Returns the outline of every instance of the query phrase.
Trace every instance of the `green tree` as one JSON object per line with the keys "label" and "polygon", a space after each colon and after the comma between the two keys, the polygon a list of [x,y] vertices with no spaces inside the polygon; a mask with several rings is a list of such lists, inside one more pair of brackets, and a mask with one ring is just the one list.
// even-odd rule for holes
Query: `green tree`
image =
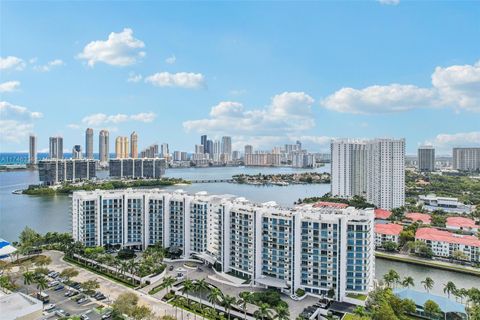
{"label": "green tree", "polygon": [[423,285],[426,291],[429,292],[433,287],[434,283],[435,283],[433,279],[429,277],[426,277],[425,280],[421,281],[421,282]]}
{"label": "green tree", "polygon": [[208,295],[207,296],[208,301],[213,305],[213,309],[215,309],[216,304],[219,302],[219,298],[222,296],[222,292],[217,288],[212,288]]}
{"label": "green tree", "polygon": [[161,285],[162,285],[163,288],[167,288],[168,292],[173,286],[173,285],[176,281],[176,279],[174,277],[170,276],[166,276],[163,280]]}
{"label": "green tree", "polygon": [[388,287],[394,287],[396,283],[397,283],[401,280],[400,279],[399,273],[392,269],[390,269],[388,273],[383,276],[383,280],[384,280]]}
{"label": "green tree", "polygon": [[41,293],[48,287],[48,283],[45,277],[40,277],[35,280],[35,281],[37,285],[37,288],[40,292]]}
{"label": "green tree", "polygon": [[112,305],[115,313],[121,316],[122,314],[131,315],[132,315],[138,302],[138,296],[135,294],[130,292],[126,292],[119,295]]}
{"label": "green tree", "polygon": [[244,291],[246,292],[241,292],[239,295],[240,298],[237,302],[238,305],[241,306],[242,309],[244,313],[244,319],[246,319],[246,312],[247,304],[251,302],[252,297],[252,293],[250,292]]}
{"label": "green tree", "polygon": [[131,315],[133,319],[138,320],[148,319],[152,317],[153,315],[153,311],[152,313],[151,309],[146,306],[142,305],[144,306],[136,306],[134,307],[132,312]]}
{"label": "green tree", "polygon": [[84,282],[81,284],[81,288],[83,288],[87,293],[88,294],[93,292],[100,287],[99,282],[95,279],[91,280],[88,280]]}
{"label": "green tree", "polygon": [[456,285],[451,281],[449,281],[444,285],[443,292],[447,294],[448,298],[450,298],[450,295],[456,291],[457,290]]}
{"label": "green tree", "polygon": [[71,278],[78,276],[79,272],[79,271],[74,268],[70,267],[65,269],[60,273],[60,276],[67,279],[68,282],[69,280],[70,282]]}
{"label": "green tree", "polygon": [[397,250],[398,248],[398,246],[396,242],[390,241],[385,241],[382,246],[384,250],[388,251],[389,252],[393,252]]}
{"label": "green tree", "polygon": [[431,316],[435,316],[439,315],[442,311],[437,303],[432,300],[427,300],[424,304],[424,310],[427,315]]}
{"label": "green tree", "polygon": [[288,309],[289,308],[284,305],[279,305],[274,309],[276,316],[275,314],[275,319],[282,320],[286,320],[290,319],[290,314]]}
{"label": "green tree", "polygon": [[459,250],[456,250],[452,252],[452,258],[456,260],[467,260],[468,258],[468,257],[463,251]]}
{"label": "green tree", "polygon": [[407,288],[411,287],[414,287],[415,286],[414,281],[414,279],[410,276],[408,276],[404,278],[402,282],[402,286]]}
{"label": "green tree", "polygon": [[24,282],[23,282],[26,287],[27,293],[28,295],[28,285],[34,283],[35,279],[35,277],[34,273],[30,272],[26,271],[28,272],[23,273]]}
{"label": "green tree", "polygon": [[188,305],[189,303],[189,293],[191,293],[192,292],[194,288],[194,284],[192,280],[188,279],[184,281],[183,284],[182,288],[180,290],[184,295],[185,293],[187,300]]}
{"label": "green tree", "polygon": [[230,314],[232,306],[234,305],[236,301],[235,297],[227,295],[225,295],[224,297],[223,295],[223,300],[222,302],[223,306],[225,309],[228,315],[228,319],[230,319]]}
{"label": "green tree", "polygon": [[269,305],[265,303],[262,303],[259,307],[254,313],[255,318],[258,319],[266,320],[271,318],[271,313],[269,309]]}

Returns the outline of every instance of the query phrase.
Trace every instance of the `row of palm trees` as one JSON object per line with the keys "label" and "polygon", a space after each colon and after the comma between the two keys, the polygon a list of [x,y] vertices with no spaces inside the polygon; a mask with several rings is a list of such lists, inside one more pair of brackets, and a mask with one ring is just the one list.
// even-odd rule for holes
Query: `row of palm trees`
{"label": "row of palm trees", "polygon": [[[190,306],[190,295],[196,293],[201,295],[206,294],[206,300],[212,304],[214,311],[217,306],[222,306],[227,314],[229,320],[231,316],[232,307],[236,306],[243,311],[244,319],[247,319],[247,306],[254,303],[254,296],[252,292],[240,292],[238,300],[236,297],[225,294],[219,289],[209,284],[203,279],[193,281],[193,280],[188,279],[183,282],[180,292],[186,296],[188,306]],[[254,313],[255,319],[268,320],[272,319],[285,320],[290,319],[289,308],[281,304],[273,309],[267,303],[262,303]],[[162,285],[163,288],[170,289],[176,281],[174,277],[169,276],[164,278]],[[182,306],[178,303],[174,303],[175,306]]]}
{"label": "row of palm trees", "polygon": [[[407,276],[401,279],[399,274],[395,270],[391,269],[388,273],[383,276],[383,279],[386,285],[391,288],[395,288],[396,285],[400,285],[405,288],[414,287],[415,285],[414,279],[410,276]],[[450,281],[444,284],[443,291],[450,298],[451,295],[454,295],[456,299],[460,299],[463,304],[463,299],[469,295],[469,290],[462,288],[457,288],[454,282]],[[421,283],[426,291],[429,292],[433,287],[435,283],[433,279],[427,276]]]}
{"label": "row of palm trees", "polygon": [[37,288],[40,292],[41,293],[46,289],[48,288],[48,282],[46,278],[42,275],[31,271],[27,271],[23,273],[24,285],[27,286],[26,289],[28,295],[28,285],[34,284],[35,282]]}

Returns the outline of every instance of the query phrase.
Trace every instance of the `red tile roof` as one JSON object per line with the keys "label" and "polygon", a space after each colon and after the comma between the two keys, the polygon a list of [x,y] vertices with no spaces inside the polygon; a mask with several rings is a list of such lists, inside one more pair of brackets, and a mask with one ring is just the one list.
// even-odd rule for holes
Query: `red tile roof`
{"label": "red tile roof", "polygon": [[447,227],[451,226],[454,227],[473,228],[480,228],[480,226],[476,225],[474,220],[468,218],[460,217],[448,217],[446,220],[446,225]]}
{"label": "red tile roof", "polygon": [[378,223],[376,224],[375,225],[375,232],[378,233],[388,235],[399,235],[403,230],[403,226],[398,224],[389,223],[387,224]]}
{"label": "red tile roof", "polygon": [[477,237],[468,235],[460,235],[456,234],[446,231],[439,230],[434,228],[419,228],[416,232],[415,238],[418,239],[429,240],[433,241],[460,244],[471,246],[480,247],[480,241]]}
{"label": "red tile roof", "polygon": [[391,216],[392,212],[387,210],[381,209],[375,209],[374,211],[375,215],[375,219],[387,219]]}
{"label": "red tile roof", "polygon": [[349,206],[348,204],[332,202],[328,202],[322,201],[324,202],[320,201],[322,202],[318,202],[313,205],[314,208],[329,207],[333,208],[337,208],[341,209],[346,208]]}
{"label": "red tile roof", "polygon": [[408,213],[404,215],[406,216],[405,217],[413,221],[419,221],[425,224],[430,224],[431,222],[431,216],[427,214],[419,213]]}

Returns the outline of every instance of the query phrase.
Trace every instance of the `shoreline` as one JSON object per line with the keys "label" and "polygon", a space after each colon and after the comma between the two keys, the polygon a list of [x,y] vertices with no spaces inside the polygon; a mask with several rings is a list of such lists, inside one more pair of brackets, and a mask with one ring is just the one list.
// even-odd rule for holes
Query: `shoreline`
{"label": "shoreline", "polygon": [[406,257],[380,252],[375,251],[375,258],[394,261],[410,264],[433,268],[448,271],[466,274],[474,276],[480,276],[480,269],[478,270],[473,269],[451,263],[437,261],[435,260],[424,260],[412,257]]}

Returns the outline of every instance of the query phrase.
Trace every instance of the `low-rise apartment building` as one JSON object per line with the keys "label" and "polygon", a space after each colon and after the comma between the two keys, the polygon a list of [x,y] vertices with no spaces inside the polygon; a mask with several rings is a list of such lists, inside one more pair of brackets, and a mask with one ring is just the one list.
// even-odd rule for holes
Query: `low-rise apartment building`
{"label": "low-rise apartment building", "polygon": [[446,226],[447,230],[456,231],[460,231],[470,233],[475,233],[475,234],[479,231],[480,227],[479,225],[477,225],[473,219],[462,217],[448,217],[446,220]]}
{"label": "low-rise apartment building", "polygon": [[347,292],[358,293],[367,293],[373,284],[374,276],[374,250],[373,209],[359,210],[352,207],[345,208],[302,205],[291,208],[283,208],[272,202],[257,204],[242,198],[226,195],[209,195],[204,192],[191,195],[182,191],[170,192],[158,189],[128,189],[111,191],[100,190],[75,192],[72,197],[72,230],[74,239],[90,246],[118,245],[138,249],[145,249],[148,245],[157,244],[181,249],[183,257],[196,257],[212,265],[218,270],[252,280],[254,285],[277,288],[292,295],[299,287],[312,295],[320,296],[334,289],[336,299],[343,300]]}
{"label": "low-rise apartment building", "polygon": [[480,261],[480,241],[477,237],[470,235],[462,235],[453,233],[448,231],[440,230],[433,228],[420,228],[416,231],[415,240],[424,242],[431,248],[434,256],[449,258],[454,256],[454,252],[458,251],[463,253],[467,261],[479,263]]}
{"label": "low-rise apartment building", "polygon": [[376,248],[382,248],[386,242],[393,242],[399,245],[399,238],[400,234],[403,230],[403,226],[399,224],[387,223],[375,223],[375,244]]}

